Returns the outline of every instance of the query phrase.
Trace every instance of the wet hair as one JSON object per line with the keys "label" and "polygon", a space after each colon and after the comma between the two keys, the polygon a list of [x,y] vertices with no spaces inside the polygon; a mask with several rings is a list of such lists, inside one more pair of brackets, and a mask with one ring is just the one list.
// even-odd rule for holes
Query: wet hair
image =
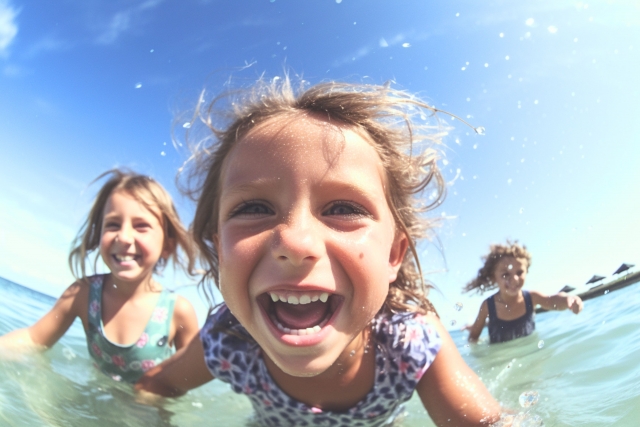
{"label": "wet hair", "polygon": [[[86,278],[86,265],[91,253],[99,247],[102,233],[104,210],[110,196],[115,192],[125,192],[155,214],[154,209],[159,210],[162,216],[158,218],[163,228],[164,236],[164,245],[168,244],[168,239],[173,239],[175,244],[169,257],[175,265],[183,270],[189,275],[194,275],[194,267],[196,258],[196,249],[189,234],[181,222],[170,195],[162,186],[150,177],[142,175],[123,169],[112,169],[98,176],[93,182],[109,177],[97,194],[87,218],[73,242],[68,261],[73,275],[78,279]],[[153,272],[159,272],[166,264],[168,260],[160,258]],[[92,266],[95,273],[99,253],[97,252]]]}
{"label": "wet hair", "polygon": [[494,275],[497,264],[504,257],[512,257],[516,259],[523,259],[527,261],[527,271],[531,265],[531,255],[524,245],[520,245],[517,241],[512,242],[508,239],[505,244],[491,244],[489,253],[481,258],[484,262],[483,267],[478,270],[477,277],[471,281],[463,288],[463,292],[469,292],[474,290],[481,294],[486,291],[499,287],[494,281]]}
{"label": "wet hair", "polygon": [[[261,79],[250,88],[231,91],[205,102],[206,92],[202,93],[185,138],[192,148],[192,157],[184,164],[186,184],[182,186],[183,191],[198,202],[191,231],[208,268],[201,284],[212,279],[218,287],[219,257],[213,240],[218,231],[220,182],[224,162],[235,143],[261,124],[278,117],[314,116],[338,126],[350,128],[365,134],[380,158],[386,175],[385,196],[396,225],[396,232],[404,233],[409,239],[409,249],[404,258],[395,281],[391,283],[383,309],[391,312],[408,311],[425,313],[435,311],[427,296],[430,285],[424,281],[416,249],[416,242],[428,236],[434,223],[423,218],[423,213],[439,205],[445,197],[445,184],[437,163],[439,152],[436,148],[446,133],[446,128],[429,120],[438,110],[403,91],[393,89],[386,85],[355,84],[328,82],[309,87],[303,82],[295,89],[288,76],[269,80]],[[208,300],[212,301],[210,290],[204,285],[204,292]],[[417,196],[429,190],[428,202]],[[201,135],[200,141],[194,135]]]}

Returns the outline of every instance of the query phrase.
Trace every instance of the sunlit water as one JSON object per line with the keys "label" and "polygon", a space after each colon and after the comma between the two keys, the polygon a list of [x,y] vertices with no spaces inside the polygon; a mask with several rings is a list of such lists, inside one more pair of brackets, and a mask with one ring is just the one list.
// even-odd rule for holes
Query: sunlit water
{"label": "sunlit water", "polygon": [[[508,343],[490,346],[483,342],[475,346],[466,346],[465,334],[453,331],[453,337],[467,362],[480,376],[491,392],[504,406],[533,418],[540,417],[546,426],[637,426],[640,414],[640,288],[637,284],[586,302],[584,310],[578,317],[566,312],[543,313],[537,317],[537,331],[531,336]],[[0,426],[197,426],[204,425],[251,426],[251,407],[247,399],[234,393],[223,383],[214,381],[179,399],[165,401],[160,408],[138,404],[129,386],[116,383],[95,370],[89,358],[81,324],[77,321],[59,343],[42,355],[23,356],[11,361],[0,361]],[[54,303],[55,299],[0,279],[0,334],[33,323]],[[402,426],[433,426],[415,395],[408,404],[406,417],[401,422]]]}

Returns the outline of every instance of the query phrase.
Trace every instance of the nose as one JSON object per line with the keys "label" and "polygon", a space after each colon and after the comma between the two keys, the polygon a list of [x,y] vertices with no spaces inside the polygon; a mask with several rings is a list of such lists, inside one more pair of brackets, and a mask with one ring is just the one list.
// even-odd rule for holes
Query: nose
{"label": "nose", "polygon": [[291,214],[280,224],[273,230],[274,236],[272,247],[272,254],[278,261],[287,262],[293,265],[298,266],[308,263],[315,263],[322,255],[324,251],[324,244],[319,225],[311,212],[300,209],[296,212]]}
{"label": "nose", "polygon": [[123,225],[118,232],[116,236],[116,240],[121,243],[127,244],[131,244],[133,241],[133,232],[132,227],[126,226],[128,225]]}

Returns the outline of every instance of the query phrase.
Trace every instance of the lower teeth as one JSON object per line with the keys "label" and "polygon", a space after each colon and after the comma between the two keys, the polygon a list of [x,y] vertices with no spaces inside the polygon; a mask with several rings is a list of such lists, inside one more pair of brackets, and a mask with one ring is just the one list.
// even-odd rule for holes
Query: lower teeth
{"label": "lower teeth", "polygon": [[322,327],[327,323],[326,319],[322,321],[319,325],[303,329],[291,329],[284,326],[273,317],[272,320],[279,330],[287,334],[296,335],[311,335],[320,332]]}

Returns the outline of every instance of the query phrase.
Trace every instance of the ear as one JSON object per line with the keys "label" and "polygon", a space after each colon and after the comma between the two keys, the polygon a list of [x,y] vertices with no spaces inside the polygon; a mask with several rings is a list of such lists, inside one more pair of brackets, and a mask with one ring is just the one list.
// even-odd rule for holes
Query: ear
{"label": "ear", "polygon": [[409,240],[405,233],[401,232],[396,232],[396,235],[392,244],[390,252],[388,268],[389,274],[389,284],[396,280],[398,272],[401,266],[405,256],[407,250],[409,245]]}
{"label": "ear", "polygon": [[177,243],[175,238],[165,238],[164,241],[163,249],[161,254],[161,258],[164,258],[166,261],[176,250]]}

